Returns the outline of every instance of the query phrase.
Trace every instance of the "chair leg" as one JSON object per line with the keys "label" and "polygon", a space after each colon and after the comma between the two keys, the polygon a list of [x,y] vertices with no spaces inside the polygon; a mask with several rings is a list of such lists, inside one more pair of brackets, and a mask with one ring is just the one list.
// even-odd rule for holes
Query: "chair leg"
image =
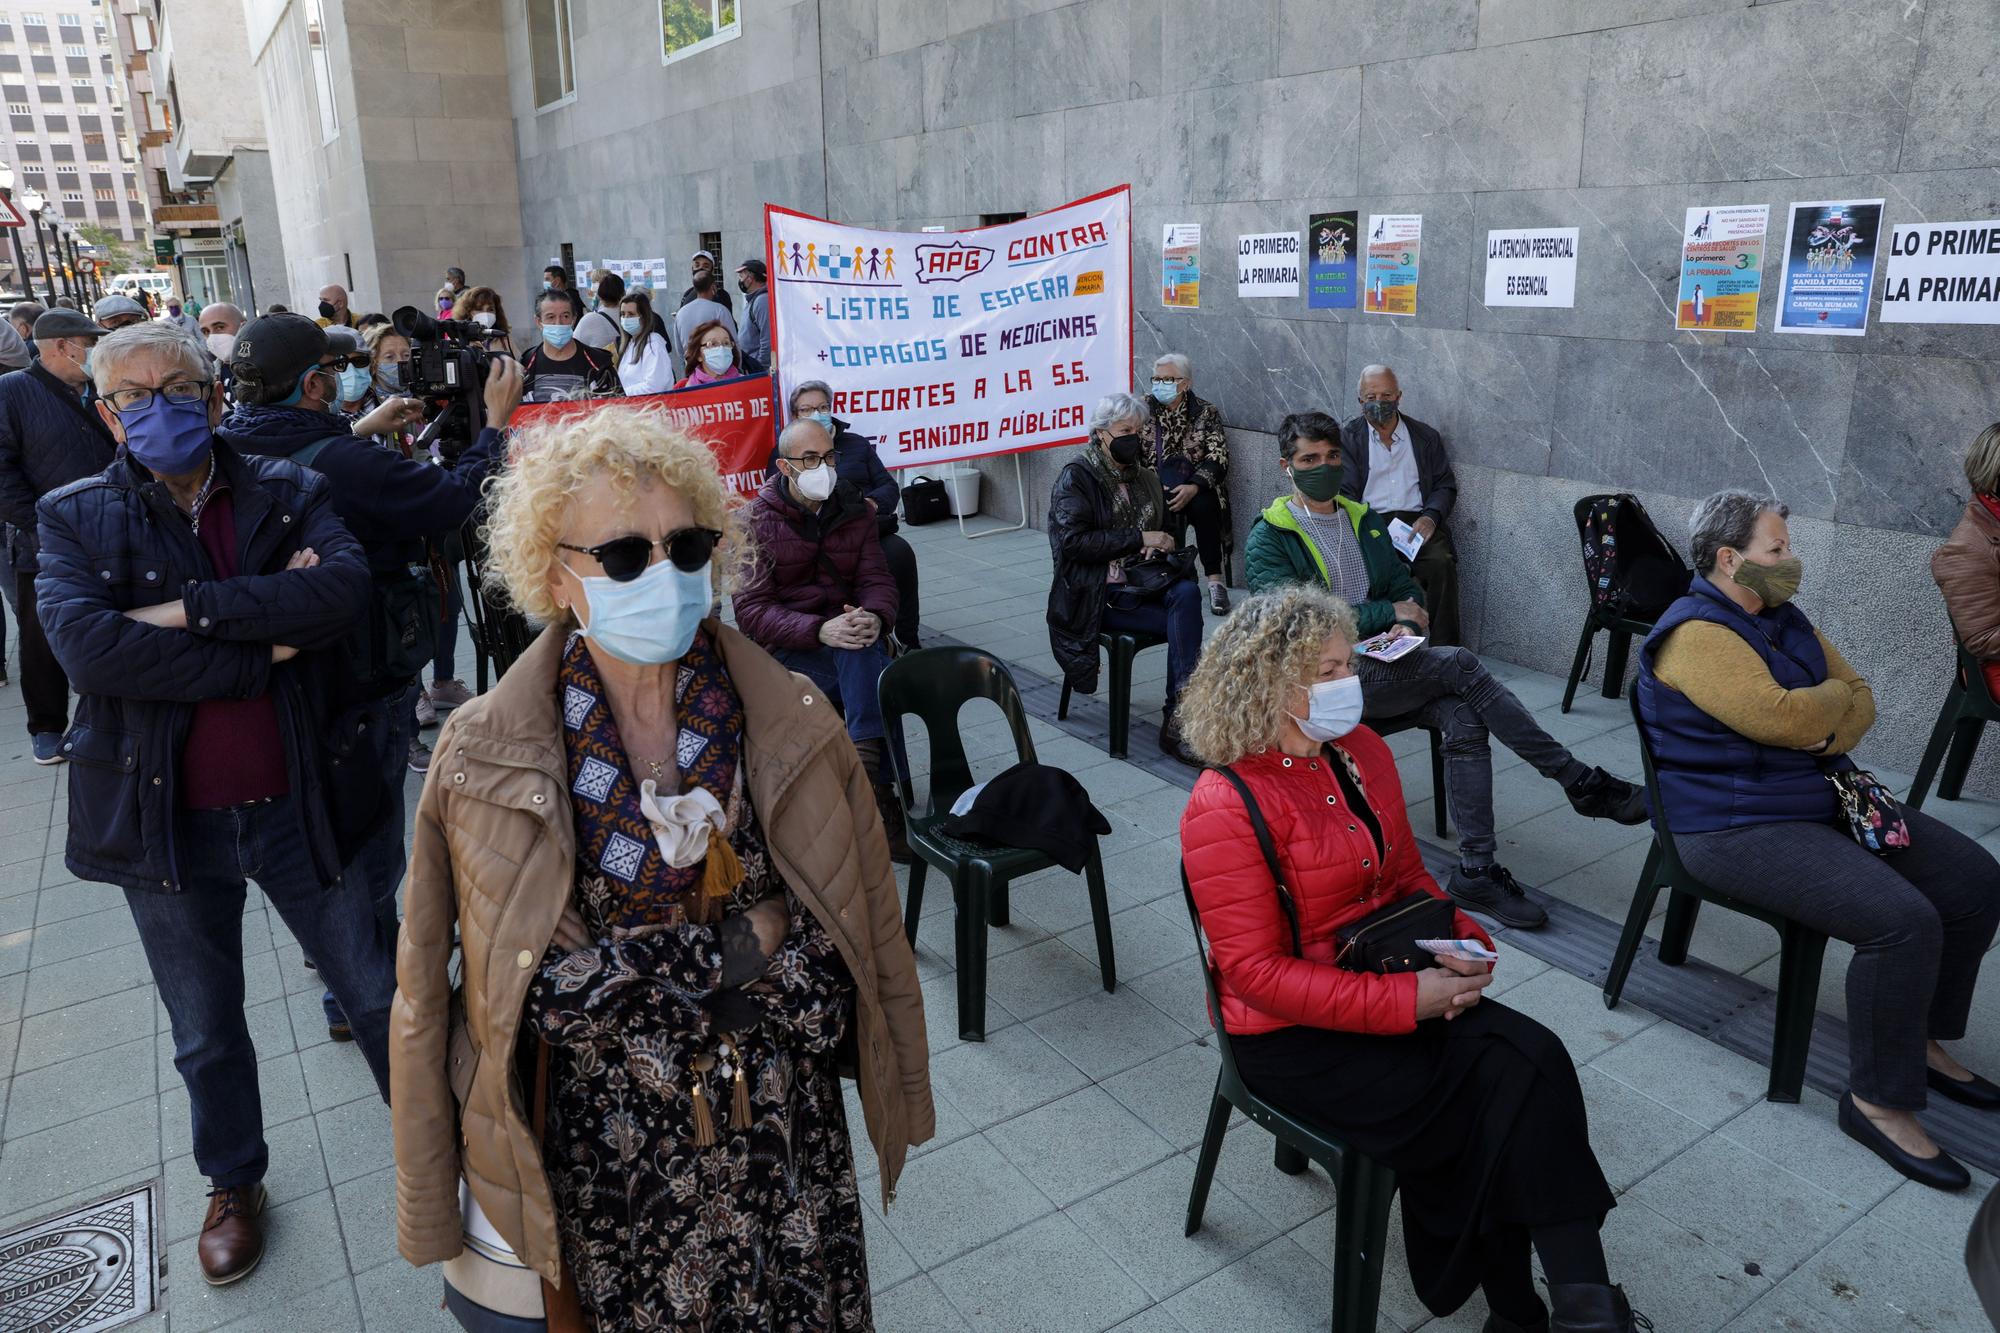
{"label": "chair leg", "polygon": [[1603,697],[1613,699],[1619,698],[1627,665],[1631,636],[1629,632],[1612,629],[1610,633],[1602,692]]}
{"label": "chair leg", "polygon": [[905,928],[908,941],[914,952],[922,909],[923,890],[929,867],[928,863],[919,856],[912,860],[909,870],[905,909]]}
{"label": "chair leg", "polygon": [[1094,846],[1084,869],[1090,902],[1103,988],[1108,992],[1116,992],[1116,973],[1113,941],[1110,924],[1110,915],[1100,852]]}
{"label": "chair leg", "polygon": [[1302,1175],[1308,1170],[1309,1162],[1305,1154],[1300,1150],[1279,1139],[1274,1141],[1274,1166],[1280,1172],[1287,1175]]}
{"label": "chair leg", "polygon": [[968,868],[961,882],[955,884],[957,899],[955,918],[959,1032],[962,1040],[983,1042],[985,1038],[988,942],[988,922],[990,918],[990,885],[983,871],[975,865]]}
{"label": "chair leg", "polygon": [[1351,1150],[1343,1154],[1336,1190],[1336,1210],[1332,1333],[1373,1333],[1377,1326],[1381,1282],[1387,1244],[1388,1222],[1396,1186],[1394,1172],[1382,1164]]}
{"label": "chair leg", "polygon": [[1981,738],[1985,721],[1977,717],[1964,719],[1955,727],[1952,742],[1946,754],[1938,783],[1938,796],[1947,800],[1959,800],[1964,779],[1969,769]]}
{"label": "chair leg", "polygon": [[1783,931],[1768,1101],[1797,1104],[1801,1095],[1813,1029],[1826,937],[1792,922]]}
{"label": "chair leg", "polygon": [[1604,999],[1607,1008],[1616,1008],[1658,895],[1662,852],[1656,839],[1648,852],[1621,937],[1604,986]]}
{"label": "chair leg", "polygon": [[1110,725],[1108,751],[1113,758],[1123,759],[1127,757],[1129,748],[1131,701],[1131,678],[1136,649],[1134,641],[1123,637],[1114,639],[1110,655],[1111,677],[1109,695]]}
{"label": "chair leg", "polygon": [[1660,961],[1667,966],[1681,966],[1686,960],[1690,942],[1702,901],[1693,894],[1676,889],[1671,892],[1664,921],[1658,955]]}
{"label": "chair leg", "polygon": [[1231,1107],[1221,1090],[1221,1079],[1219,1074],[1199,1154],[1185,1222],[1184,1236],[1192,1236],[1200,1229],[1208,1195],[1229,1120]]}
{"label": "chair leg", "polygon": [[1597,629],[1595,616],[1588,616],[1583,629],[1568,677],[1560,711],[1565,714],[1570,711],[1577,688],[1587,666],[1592,640]]}
{"label": "chair leg", "polygon": [[1963,697],[1962,688],[1954,680],[1923,754],[1905,804],[1920,809],[1954,736]]}
{"label": "chair leg", "polygon": [[994,881],[989,891],[989,925],[1003,928],[1011,925],[1011,913],[1008,882],[1004,881]]}
{"label": "chair leg", "polygon": [[1446,768],[1440,731],[1432,730],[1429,734],[1429,744],[1435,828],[1438,839],[1445,839],[1448,834],[1448,786],[1446,778]]}

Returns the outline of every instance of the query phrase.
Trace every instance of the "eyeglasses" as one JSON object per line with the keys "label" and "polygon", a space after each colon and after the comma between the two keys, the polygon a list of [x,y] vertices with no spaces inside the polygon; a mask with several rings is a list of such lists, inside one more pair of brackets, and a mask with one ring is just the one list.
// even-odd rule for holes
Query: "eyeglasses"
{"label": "eyeglasses", "polygon": [[159,388],[139,387],[116,390],[103,396],[114,412],[121,415],[149,407],[158,394],[171,404],[183,405],[203,401],[208,395],[212,385],[211,380],[177,380]]}
{"label": "eyeglasses", "polygon": [[366,369],[371,366],[373,359],[372,353],[358,352],[342,356],[338,355],[329,360],[319,363],[319,368],[336,372],[344,367],[356,369]]}
{"label": "eyeglasses", "polygon": [[822,452],[810,452],[795,456],[783,456],[804,470],[812,470],[832,461],[836,456],[833,450]]}
{"label": "eyeglasses", "polygon": [[656,541],[637,535],[627,535],[589,548],[560,542],[558,548],[588,555],[598,561],[606,576],[616,582],[629,582],[639,577],[651,563],[652,550],[656,545],[663,549],[674,566],[683,572],[694,573],[706,566],[723,534],[716,530],[691,526],[671,533]]}

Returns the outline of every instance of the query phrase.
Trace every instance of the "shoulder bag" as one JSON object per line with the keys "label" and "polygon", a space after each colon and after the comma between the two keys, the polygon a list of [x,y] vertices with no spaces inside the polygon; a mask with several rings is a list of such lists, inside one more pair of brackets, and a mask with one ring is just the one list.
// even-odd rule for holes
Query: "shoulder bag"
{"label": "shoulder bag", "polygon": [[1832,785],[1839,801],[1847,832],[1862,847],[1878,855],[1885,855],[1910,846],[1911,834],[1900,805],[1887,788],[1872,772],[1858,767],[1849,760],[1845,766],[1824,770],[1823,775]]}

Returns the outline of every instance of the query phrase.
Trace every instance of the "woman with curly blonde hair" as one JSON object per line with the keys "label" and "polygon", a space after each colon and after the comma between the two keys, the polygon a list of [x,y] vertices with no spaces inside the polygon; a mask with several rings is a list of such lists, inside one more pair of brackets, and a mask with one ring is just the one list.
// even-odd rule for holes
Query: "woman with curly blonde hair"
{"label": "woman with curly blonde hair", "polygon": [[[528,1286],[505,1312],[526,1315],[575,1299],[596,1328],[857,1330],[873,1326],[859,1199],[835,1053],[852,1052],[886,1206],[908,1149],[934,1130],[920,993],[875,800],[839,718],[820,693],[711,614],[749,553],[710,449],[658,413],[611,407],[516,435],[513,467],[490,486],[491,575],[513,605],[548,627],[489,693],[457,709],[441,731],[417,819],[399,955],[391,1063],[400,1249],[414,1265],[446,1260],[447,1302],[469,1300],[467,1236],[512,1248]],[[461,1000],[447,976],[455,927],[463,950]]]}
{"label": "woman with curly blonde hair", "polygon": [[[1452,911],[1452,936],[1480,948],[1437,953],[1432,967],[1387,973],[1353,969],[1336,933],[1383,907],[1444,896],[1425,868],[1408,820],[1394,759],[1383,739],[1362,725],[1362,687],[1354,672],[1355,616],[1350,606],[1323,589],[1288,585],[1243,601],[1208,643],[1180,701],[1183,741],[1212,768],[1198,779],[1180,826],[1184,866],[1214,969],[1222,1023],[1242,1078],[1259,1093],[1397,1171],[1411,1272],[1419,1297],[1442,1318],[1483,1289],[1489,1310],[1484,1333],[1620,1332],[1646,1326],[1609,1279],[1598,1231],[1614,1199],[1590,1148],[1580,1084],[1560,1039],[1535,1021],[1480,995],[1491,979],[1490,938],[1464,911]],[[1530,1244],[1543,1260],[1554,1318],[1533,1289]],[[1257,834],[1262,825],[1276,854],[1276,875]]]}

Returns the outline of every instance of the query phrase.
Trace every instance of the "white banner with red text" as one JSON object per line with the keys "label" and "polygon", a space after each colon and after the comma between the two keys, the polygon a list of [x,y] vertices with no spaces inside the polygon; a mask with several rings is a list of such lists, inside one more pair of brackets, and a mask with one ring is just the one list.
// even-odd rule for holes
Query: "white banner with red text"
{"label": "white banner with red text", "polygon": [[1086,417],[1096,399],[1131,387],[1132,328],[1130,191],[1122,186],[1020,221],[962,232],[901,233],[846,226],[767,204],[767,259],[772,287],[774,369],[783,387],[824,379],[833,389],[833,414],[875,441],[885,466],[902,468],[1086,441]]}

